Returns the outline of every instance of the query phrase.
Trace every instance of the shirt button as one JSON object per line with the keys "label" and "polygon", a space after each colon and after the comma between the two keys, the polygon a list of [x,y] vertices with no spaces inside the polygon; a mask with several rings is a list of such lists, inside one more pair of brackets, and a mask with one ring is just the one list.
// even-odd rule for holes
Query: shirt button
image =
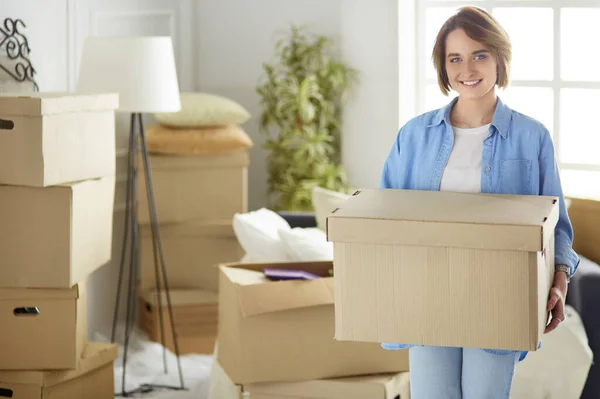
{"label": "shirt button", "polygon": [[491,140],[486,140],[485,143],[485,145],[490,146],[491,144]]}
{"label": "shirt button", "polygon": [[491,170],[491,169],[488,165],[485,169],[486,172],[490,172]]}

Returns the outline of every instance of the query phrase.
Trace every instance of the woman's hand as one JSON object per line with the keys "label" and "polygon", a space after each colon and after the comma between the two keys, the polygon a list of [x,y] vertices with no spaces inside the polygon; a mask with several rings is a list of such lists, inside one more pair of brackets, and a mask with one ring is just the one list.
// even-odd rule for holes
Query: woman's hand
{"label": "woman's hand", "polygon": [[567,273],[560,271],[555,273],[553,286],[551,289],[547,306],[547,311],[551,311],[552,315],[551,321],[547,326],[544,333],[548,333],[554,330],[565,318],[565,301],[567,290]]}

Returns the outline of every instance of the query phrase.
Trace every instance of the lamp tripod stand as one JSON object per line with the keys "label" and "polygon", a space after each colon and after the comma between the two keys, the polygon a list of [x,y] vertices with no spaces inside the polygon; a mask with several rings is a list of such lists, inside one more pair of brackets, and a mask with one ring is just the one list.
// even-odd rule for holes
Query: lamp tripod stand
{"label": "lamp tripod stand", "polygon": [[[132,113],[130,120],[126,196],[126,205],[123,240],[111,338],[111,342],[115,342],[124,273],[127,266],[129,282],[127,289],[125,336],[124,341],[122,386],[121,393],[115,395],[126,397],[136,394],[165,389],[178,390],[185,390],[178,343],[164,258],[153,188],[148,149],[147,148],[143,122],[141,113]],[[163,350],[164,373],[168,372],[161,289],[166,293],[167,307],[179,376],[180,386],[144,384],[132,391],[126,392],[126,370],[129,342],[135,320],[135,313],[137,297],[136,290],[140,264],[139,237],[139,228],[136,211],[137,197],[137,186],[136,181],[138,170],[137,164],[138,148],[138,138],[141,143],[141,148],[147,198],[151,229],[158,309],[161,339]],[[136,123],[139,128],[139,137],[136,128]],[[130,255],[127,263],[126,254]],[[161,288],[161,277],[164,284]]]}

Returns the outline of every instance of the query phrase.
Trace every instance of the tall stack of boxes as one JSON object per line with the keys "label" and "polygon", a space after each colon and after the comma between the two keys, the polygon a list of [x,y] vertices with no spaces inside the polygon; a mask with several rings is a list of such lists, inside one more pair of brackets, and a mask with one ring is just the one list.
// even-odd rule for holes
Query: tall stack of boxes
{"label": "tall stack of boxes", "polygon": [[[118,95],[79,95],[60,93],[37,93],[23,96],[0,95],[0,227],[0,251],[3,257],[0,269],[0,314],[3,330],[0,340],[0,390],[7,397],[44,398],[49,396],[65,398],[107,398],[113,394],[113,362],[117,355],[116,345],[87,342],[87,312],[86,283],[89,275],[111,259],[111,253],[115,175],[115,129],[114,112],[118,105]],[[94,391],[94,396],[83,396],[90,390]]]}
{"label": "tall stack of boxes", "polygon": [[[235,263],[220,265],[219,316],[218,340],[210,387],[210,399],[219,399],[264,398],[365,399],[409,398],[408,351],[385,351],[377,343],[343,342],[334,340],[334,304],[333,279],[328,272],[333,266],[331,261],[319,262]],[[309,273],[314,277],[307,280],[274,280],[265,276],[266,268]]]}
{"label": "tall stack of boxes", "polygon": [[[218,263],[241,260],[243,252],[235,236],[232,223],[234,214],[247,212],[247,173],[249,162],[248,145],[232,145],[230,140],[227,148],[212,153],[207,148],[223,142],[231,133],[246,135],[239,126],[230,125],[216,126],[178,126],[158,124],[150,128],[147,134],[153,186],[174,321],[180,353],[213,353],[217,334]],[[158,291],[157,286],[150,219],[144,174],[138,173],[138,219],[140,223],[141,249],[141,268],[139,286],[139,323],[150,339],[162,343],[161,326],[164,330],[165,346],[174,352],[174,347],[163,279],[160,273]],[[188,105],[188,97],[182,95],[183,113]],[[162,312],[162,327],[159,312]]]}

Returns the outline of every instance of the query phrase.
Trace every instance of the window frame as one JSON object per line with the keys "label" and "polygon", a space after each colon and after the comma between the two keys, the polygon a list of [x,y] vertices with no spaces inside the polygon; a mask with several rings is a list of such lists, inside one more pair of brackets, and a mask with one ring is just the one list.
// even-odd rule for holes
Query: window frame
{"label": "window frame", "polygon": [[[414,87],[411,91],[414,95],[413,99],[416,105],[413,111],[418,114],[428,111],[424,109],[425,97],[425,89],[428,85],[437,84],[435,79],[427,78],[425,60],[430,58],[424,53],[430,48],[431,43],[425,43],[425,20],[426,10],[431,7],[456,8],[468,4],[480,6],[490,11],[494,8],[551,8],[553,12],[553,42],[554,46],[553,63],[553,80],[511,80],[510,86],[516,87],[549,88],[553,89],[553,138],[556,158],[560,170],[582,171],[589,172],[600,172],[600,164],[570,163],[562,162],[561,153],[560,108],[560,101],[561,89],[577,88],[600,89],[600,82],[586,81],[565,81],[561,79],[561,45],[560,41],[561,23],[561,8],[600,8],[600,0],[477,0],[473,1],[435,0],[405,0],[405,9],[410,10],[409,3],[413,3],[414,11],[414,32],[416,41],[415,56]],[[407,21],[406,16],[399,21],[401,25]],[[400,115],[401,122],[406,122],[406,116]],[[400,105],[404,104],[401,98]],[[406,85],[403,89],[411,85]]]}

